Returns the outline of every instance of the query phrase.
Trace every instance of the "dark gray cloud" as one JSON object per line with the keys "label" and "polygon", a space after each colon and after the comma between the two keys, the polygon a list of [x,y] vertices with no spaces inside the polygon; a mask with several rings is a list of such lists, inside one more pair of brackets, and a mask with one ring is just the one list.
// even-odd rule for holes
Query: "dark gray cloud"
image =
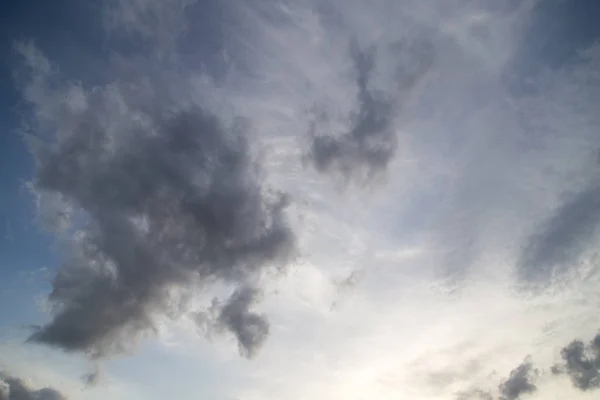
{"label": "dark gray cloud", "polygon": [[401,60],[394,76],[396,87],[390,88],[389,93],[374,89],[371,82],[374,72],[378,49],[374,46],[361,47],[356,40],[350,43],[350,55],[353,62],[357,88],[356,111],[349,116],[351,127],[349,131],[341,134],[335,134],[331,132],[323,132],[326,128],[329,117],[325,112],[318,113],[318,118],[312,123],[311,130],[312,140],[309,157],[318,172],[336,172],[347,178],[361,174],[369,176],[386,168],[397,152],[397,136],[393,124],[400,104],[399,97],[406,94],[431,67],[434,61],[434,53],[432,44],[425,41],[415,43],[404,41],[396,42],[387,49]]}
{"label": "dark gray cloud", "polygon": [[537,376],[537,372],[530,361],[526,360],[520,365],[511,371],[508,379],[499,385],[499,389],[500,395],[499,400],[517,400],[524,394],[530,394],[536,391],[538,387],[531,381]]}
{"label": "dark gray cloud", "polygon": [[90,108],[79,127],[66,141],[43,155],[35,184],[37,190],[57,193],[88,217],[72,244],[76,250],[76,255],[60,269],[54,281],[50,299],[56,307],[53,320],[31,336],[31,340],[57,346],[67,350],[85,351],[95,357],[119,351],[127,338],[153,328],[152,314],[168,311],[169,290],[196,280],[209,283],[214,280],[241,282],[271,262],[281,261],[289,255],[293,240],[292,234],[285,224],[283,213],[285,197],[268,198],[255,173],[255,167],[248,153],[245,132],[227,131],[215,116],[196,106],[172,115],[146,114],[154,124],[155,134],[144,131],[132,132],[129,139],[111,149],[106,131],[98,121],[100,110]]}
{"label": "dark gray cloud", "polygon": [[257,354],[269,335],[270,325],[266,315],[252,311],[253,307],[260,301],[261,293],[259,289],[248,284],[235,289],[228,299],[224,301],[214,298],[208,310],[190,313],[189,316],[201,332],[211,339],[215,334],[220,335],[227,332],[231,333],[236,338],[240,355],[246,358],[251,359]]}
{"label": "dark gray cloud", "polygon": [[580,340],[575,340],[561,350],[562,363],[553,367],[552,372],[556,374],[567,374],[575,387],[583,391],[596,389],[600,389],[600,334],[599,334],[587,345]]}
{"label": "dark gray cloud", "polygon": [[247,286],[236,290],[224,305],[220,309],[216,322],[219,327],[227,330],[234,334],[238,343],[240,353],[245,357],[250,358],[254,357],[265,341],[269,333],[270,325],[265,315],[252,312],[251,308],[257,301],[260,293],[257,289]]}
{"label": "dark gray cloud", "polygon": [[541,228],[538,232],[530,237],[523,250],[517,265],[519,277],[523,282],[542,283],[551,278],[553,274],[572,267],[580,255],[596,238],[597,229],[600,224],[600,186],[593,185],[574,196],[567,201],[556,212]]}
{"label": "dark gray cloud", "polygon": [[537,386],[532,382],[539,376],[539,371],[533,368],[531,361],[527,358],[518,366],[511,371],[508,378],[501,383],[498,387],[498,393],[497,397],[493,395],[490,391],[483,390],[478,388],[460,392],[455,395],[455,400],[492,400],[496,398],[500,400],[516,400],[520,399],[522,395],[533,393],[537,391]]}
{"label": "dark gray cloud", "polygon": [[4,372],[0,371],[0,400],[66,400],[66,398],[59,392],[51,388],[33,389],[26,385],[21,379],[11,376]]}
{"label": "dark gray cloud", "polygon": [[[35,133],[51,132],[52,138],[35,146],[38,166],[33,185],[36,194],[61,200],[61,220],[71,221],[64,263],[53,280],[49,299],[53,309],[51,321],[32,334],[29,340],[71,351],[81,351],[93,358],[124,352],[137,339],[155,331],[155,316],[172,314],[174,293],[217,282],[242,285],[268,267],[285,265],[294,247],[294,236],[285,219],[286,195],[268,190],[262,182],[260,167],[250,152],[249,125],[239,120],[228,125],[216,115],[193,101],[182,102],[171,87],[168,74],[157,79],[146,77],[127,82],[115,81],[105,86],[88,89],[68,83],[61,86],[57,77],[52,88],[41,83],[45,75],[32,77],[32,88],[44,94],[33,100],[34,115],[45,114],[30,125],[40,127]],[[243,326],[232,326],[240,339],[247,340]],[[240,321],[255,324],[254,317]]]}

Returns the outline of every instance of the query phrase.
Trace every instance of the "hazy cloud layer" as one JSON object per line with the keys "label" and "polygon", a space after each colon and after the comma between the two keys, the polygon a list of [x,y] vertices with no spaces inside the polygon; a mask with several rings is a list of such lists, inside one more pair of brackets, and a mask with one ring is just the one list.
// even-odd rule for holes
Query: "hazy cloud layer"
{"label": "hazy cloud layer", "polygon": [[31,388],[21,379],[13,377],[4,372],[0,371],[0,400],[66,400],[66,398],[59,392],[51,388],[33,389]]}
{"label": "hazy cloud layer", "polygon": [[474,389],[474,390],[462,392],[458,394],[455,396],[455,400],[493,400],[494,396],[490,393],[479,389]]}
{"label": "hazy cloud layer", "polygon": [[174,57],[178,51],[178,42],[182,39],[184,34],[189,27],[186,13],[198,0],[172,0],[165,2],[153,0],[107,0],[104,5],[102,14],[103,25],[108,37],[118,40],[125,40],[127,45],[132,46],[128,49],[158,59]]}
{"label": "hazy cloud layer", "polygon": [[530,360],[526,359],[525,361],[510,372],[509,377],[498,386],[498,395],[494,396],[491,392],[479,388],[465,391],[458,393],[455,397],[456,400],[493,400],[496,398],[499,400],[516,400],[521,399],[523,395],[531,394],[537,391],[537,387],[534,382],[540,372],[535,370]]}
{"label": "hazy cloud layer", "polygon": [[[139,59],[138,77],[116,77],[104,86],[88,87],[69,81],[51,70],[49,62],[31,45],[19,45],[18,49],[30,71],[23,84],[24,97],[32,104],[34,133],[40,140],[31,140],[38,165],[33,187],[41,202],[52,203],[51,209],[60,223],[68,250],[63,264],[54,279],[50,300],[53,305],[52,320],[34,333],[29,340],[73,351],[82,351],[95,358],[124,351],[139,337],[155,330],[155,317],[172,312],[179,292],[208,285],[218,281],[237,284],[259,276],[265,267],[284,266],[292,251],[294,239],[284,217],[287,197],[264,186],[258,163],[250,151],[251,126],[239,119],[225,120],[202,104],[203,99],[186,89],[189,77],[162,72],[144,77],[145,63],[151,63],[153,58]],[[246,319],[242,314],[245,300],[236,297],[224,308],[223,325],[233,330],[248,354],[265,339],[268,332],[253,315]],[[172,43],[161,39],[158,44],[169,50]],[[176,41],[179,30],[167,29]],[[148,8],[131,12],[146,15]]]}

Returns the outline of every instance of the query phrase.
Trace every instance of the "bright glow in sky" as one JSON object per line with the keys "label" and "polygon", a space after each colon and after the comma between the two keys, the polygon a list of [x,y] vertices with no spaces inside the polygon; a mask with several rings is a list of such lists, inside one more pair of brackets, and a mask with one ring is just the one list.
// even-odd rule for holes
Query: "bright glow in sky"
{"label": "bright glow in sky", "polygon": [[[93,6],[62,0],[54,6],[36,4],[7,11],[6,69],[14,76],[1,103],[18,112],[1,114],[11,128],[2,140],[2,175],[6,229],[0,260],[0,400],[99,399],[331,400],[396,399],[434,400],[594,399],[600,392],[600,268],[597,250],[600,236],[600,29],[596,27],[600,8],[585,0],[297,0],[229,2],[186,0],[105,0]],[[37,14],[59,15],[56,25],[38,22]],[[35,208],[35,222],[24,223]],[[23,136],[28,151],[13,135]]]}

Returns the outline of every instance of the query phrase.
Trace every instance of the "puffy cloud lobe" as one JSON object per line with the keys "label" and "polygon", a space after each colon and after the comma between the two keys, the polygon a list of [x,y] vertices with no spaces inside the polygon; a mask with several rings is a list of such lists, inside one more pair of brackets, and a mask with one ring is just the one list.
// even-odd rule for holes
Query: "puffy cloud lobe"
{"label": "puffy cloud lobe", "polygon": [[[55,346],[70,351],[82,351],[94,358],[122,352],[138,337],[153,332],[153,316],[170,312],[172,291],[190,289],[190,284],[208,285],[216,281],[242,283],[269,265],[284,265],[293,247],[293,234],[286,224],[284,211],[287,201],[284,195],[270,192],[262,185],[258,165],[250,155],[247,128],[242,122],[227,126],[216,115],[194,103],[182,105],[151,83],[137,82],[117,83],[87,91],[79,87],[77,104],[51,108],[54,112],[46,116],[44,128],[50,131],[58,126],[55,140],[37,150],[38,168],[34,186],[35,192],[56,195],[65,204],[72,220],[71,254],[54,279],[50,300],[54,307],[52,320],[33,334],[29,340]],[[40,109],[48,104],[33,103]],[[49,94],[42,99],[56,100]],[[66,97],[73,88],[67,85]]]}
{"label": "puffy cloud lobe", "polygon": [[536,373],[530,361],[524,361],[522,364],[510,372],[509,378],[499,386],[500,396],[500,400],[517,400],[524,394],[529,394],[535,392],[537,389],[536,385],[532,383],[532,379],[535,377]]}
{"label": "puffy cloud lobe", "polygon": [[556,271],[570,267],[572,263],[577,261],[577,257],[595,240],[598,226],[600,222],[600,186],[593,185],[576,195],[561,207],[557,211],[543,227],[539,232],[531,237],[523,250],[518,263],[518,271],[522,280],[534,283],[549,277]]}
{"label": "puffy cloud lobe", "polygon": [[575,387],[583,391],[591,390],[600,388],[600,333],[589,344],[585,344],[579,340],[575,340],[561,350],[561,356],[564,362],[563,364],[555,366],[552,371],[556,374],[567,374]]}
{"label": "puffy cloud lobe", "polygon": [[214,297],[210,307],[204,311],[191,312],[189,316],[201,332],[210,338],[216,334],[220,335],[226,332],[233,334],[237,341],[240,355],[249,359],[254,358],[268,337],[270,324],[265,315],[252,311],[252,307],[260,301],[261,291],[255,287],[249,285],[245,285],[235,289],[228,299],[224,302]]}
{"label": "puffy cloud lobe", "polygon": [[0,372],[0,400],[66,400],[66,398],[59,392],[51,388],[46,387],[38,390],[29,388],[21,379],[13,377],[4,372]]}
{"label": "puffy cloud lobe", "polygon": [[371,82],[377,58],[377,49],[374,45],[362,49],[357,41],[353,40],[350,45],[350,55],[353,62],[357,88],[356,111],[349,116],[351,128],[342,135],[323,131],[329,129],[327,122],[330,117],[322,112],[311,125],[312,140],[309,157],[318,172],[336,172],[347,178],[358,176],[364,172],[368,177],[379,171],[384,170],[396,154],[397,148],[397,137],[394,125],[397,109],[400,105],[399,97],[408,95],[408,92],[431,67],[434,61],[433,45],[425,40],[412,43],[400,41],[393,44],[387,49],[401,59],[395,77],[397,87],[392,88],[390,93],[384,93],[373,88]]}

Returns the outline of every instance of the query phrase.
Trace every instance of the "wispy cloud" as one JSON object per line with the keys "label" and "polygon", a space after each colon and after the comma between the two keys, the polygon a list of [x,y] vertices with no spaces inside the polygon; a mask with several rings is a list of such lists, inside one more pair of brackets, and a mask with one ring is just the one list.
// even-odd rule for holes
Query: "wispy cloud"
{"label": "wispy cloud", "polygon": [[[430,70],[435,59],[435,50],[432,43],[420,37],[419,41],[411,43],[406,39],[390,44],[388,48],[381,49],[372,43],[362,50],[357,40],[350,40],[349,53],[353,63],[357,90],[357,108],[348,118],[350,122],[350,131],[337,134],[329,131],[335,129],[333,124],[327,122],[332,117],[317,109],[317,116],[311,124],[310,132],[313,137],[310,152],[310,156],[316,168],[321,172],[337,172],[347,179],[358,175],[365,179],[374,174],[386,169],[397,151],[397,134],[394,119],[398,118],[403,101],[402,96],[410,96],[410,91]],[[376,67],[375,63],[382,60],[377,54],[383,50],[392,53],[391,58],[397,57],[397,66],[391,83],[392,89],[388,92],[378,91],[372,87],[372,75]]]}
{"label": "wispy cloud", "polygon": [[521,399],[523,395],[531,395],[537,391],[537,386],[533,383],[539,372],[534,369],[530,360],[526,359],[522,364],[510,371],[509,377],[504,380],[498,387],[498,395],[496,396],[490,392],[482,389],[473,389],[458,393],[455,398],[457,400],[492,400],[496,398],[499,400],[516,400]]}

